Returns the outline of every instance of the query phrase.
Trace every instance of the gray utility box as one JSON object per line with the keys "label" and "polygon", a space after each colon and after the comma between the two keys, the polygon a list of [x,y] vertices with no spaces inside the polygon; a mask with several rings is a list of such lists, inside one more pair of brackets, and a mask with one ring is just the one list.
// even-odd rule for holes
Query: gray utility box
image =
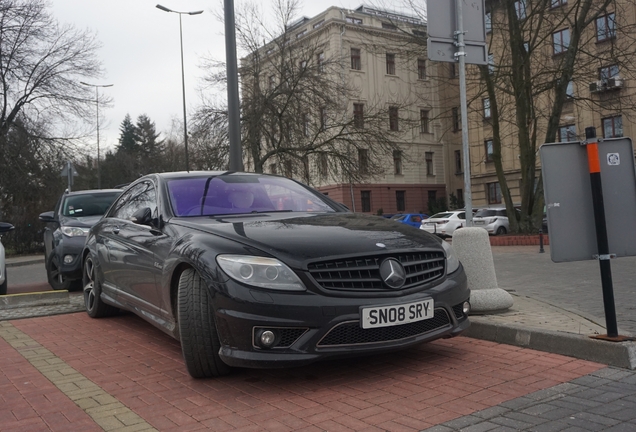
{"label": "gray utility box", "polygon": [[[543,144],[540,148],[546,207],[549,231],[551,259],[555,262],[581,261],[593,259],[598,253],[590,177],[586,146],[579,142]],[[610,254],[614,254],[618,257],[636,255],[636,175],[632,142],[630,138],[613,138],[599,141],[598,145],[604,205]]]}

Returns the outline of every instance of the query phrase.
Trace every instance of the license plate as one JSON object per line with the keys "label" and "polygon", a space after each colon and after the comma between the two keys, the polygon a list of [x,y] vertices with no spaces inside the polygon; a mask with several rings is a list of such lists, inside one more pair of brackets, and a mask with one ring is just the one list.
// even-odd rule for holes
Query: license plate
{"label": "license plate", "polygon": [[419,321],[429,319],[434,317],[434,305],[433,298],[404,304],[369,307],[361,307],[361,314],[362,320],[361,327],[365,329],[372,328],[386,327],[410,323]]}
{"label": "license plate", "polygon": [[483,225],[486,223],[483,221],[474,221],[475,225]]}

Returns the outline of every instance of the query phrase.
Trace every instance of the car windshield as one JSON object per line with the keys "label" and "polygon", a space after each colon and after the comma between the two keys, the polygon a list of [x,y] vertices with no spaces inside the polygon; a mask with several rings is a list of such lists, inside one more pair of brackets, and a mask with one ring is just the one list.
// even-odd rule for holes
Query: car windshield
{"label": "car windshield", "polygon": [[168,181],[169,196],[174,214],[179,217],[188,216],[210,216],[281,211],[290,212],[335,212],[334,208],[315,194],[293,181],[280,177],[258,176],[223,175],[212,177],[201,177],[174,179]]}
{"label": "car windshield", "polygon": [[107,192],[103,193],[91,193],[69,196],[64,199],[62,206],[61,212],[63,216],[79,218],[77,217],[99,216],[103,215],[115,199],[119,196],[119,192]]}
{"label": "car windshield", "polygon": [[478,211],[477,211],[474,216],[477,217],[489,217],[496,216],[497,214],[496,210],[488,209],[483,209]]}
{"label": "car windshield", "polygon": [[449,218],[454,214],[452,213],[437,213],[430,218],[433,219],[438,218],[440,219]]}

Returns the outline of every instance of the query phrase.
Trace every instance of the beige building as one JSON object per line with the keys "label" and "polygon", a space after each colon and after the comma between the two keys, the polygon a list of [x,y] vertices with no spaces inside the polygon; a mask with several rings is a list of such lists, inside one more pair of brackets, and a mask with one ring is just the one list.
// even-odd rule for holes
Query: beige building
{"label": "beige building", "polygon": [[[325,114],[319,106],[311,107],[313,123],[325,124],[333,118],[348,118],[370,127],[372,113],[383,113],[381,128],[396,147],[376,161],[382,168],[355,181],[349,180],[321,161],[321,155],[309,156],[307,162],[309,166],[307,178],[301,178],[324,193],[355,211],[372,213],[429,212],[429,200],[446,198],[447,192],[462,192],[461,161],[455,161],[455,152],[461,149],[460,134],[447,134],[448,125],[439,111],[440,93],[436,81],[430,76],[436,76],[438,65],[427,61],[425,49],[421,42],[425,42],[425,24],[416,18],[362,6],[354,11],[333,7],[312,18],[303,18],[287,28],[287,38],[282,45],[297,44],[318,47],[308,64],[320,68],[322,62],[331,64],[331,68],[321,72],[333,75],[332,82],[342,81],[349,91],[338,109]],[[259,51],[264,63],[268,56],[276,56],[282,47],[269,43]],[[285,174],[293,169],[271,162],[264,165],[264,171]],[[356,148],[359,168],[363,169],[368,157],[364,148]],[[276,81],[273,76],[268,84],[264,77],[266,73],[260,73],[260,86],[267,86]],[[421,44],[413,45],[414,37],[418,37]],[[243,84],[243,93],[250,90]],[[246,167],[253,168],[247,160]]]}

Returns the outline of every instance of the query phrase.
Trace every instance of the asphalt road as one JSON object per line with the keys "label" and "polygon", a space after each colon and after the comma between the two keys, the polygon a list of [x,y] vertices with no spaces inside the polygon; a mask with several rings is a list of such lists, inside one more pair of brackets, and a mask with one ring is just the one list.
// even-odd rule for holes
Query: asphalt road
{"label": "asphalt road", "polygon": [[28,265],[7,267],[8,285],[7,290],[7,294],[16,294],[30,292],[45,291],[53,289],[48,283],[44,263],[38,263]]}
{"label": "asphalt road", "polygon": [[[508,290],[514,290],[518,293],[532,298],[539,299],[573,312],[580,312],[588,318],[594,318],[599,324],[606,325],[599,265],[598,261],[594,260],[563,263],[555,263],[551,261],[549,247],[545,247],[545,253],[538,253],[538,247],[508,247],[493,247],[493,256],[499,287]],[[636,257],[624,257],[611,260],[612,278],[618,329],[636,336]]]}

